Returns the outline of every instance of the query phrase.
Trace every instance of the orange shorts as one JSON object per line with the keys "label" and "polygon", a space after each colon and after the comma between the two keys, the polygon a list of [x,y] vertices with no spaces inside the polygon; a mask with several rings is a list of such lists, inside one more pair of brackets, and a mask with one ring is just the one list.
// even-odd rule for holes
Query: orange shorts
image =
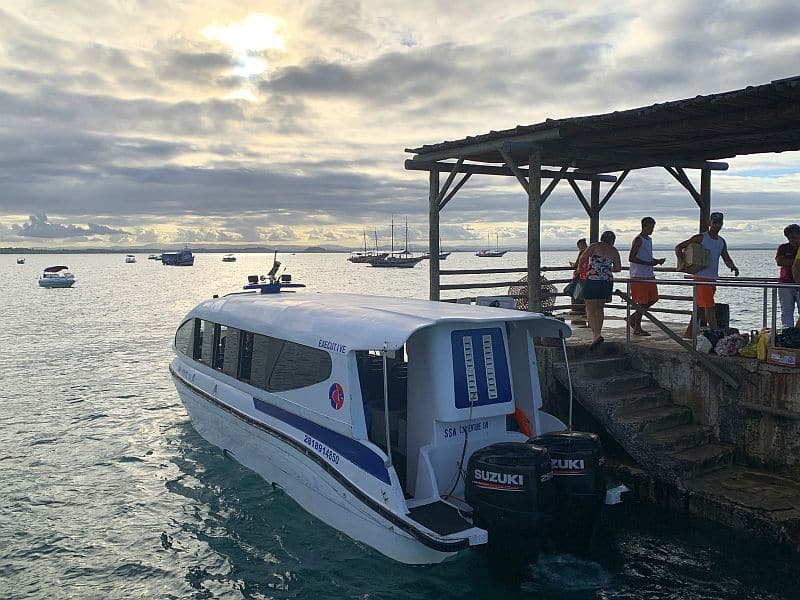
{"label": "orange shorts", "polygon": [[656,302],[659,298],[657,284],[653,282],[641,281],[631,281],[631,296],[634,302],[641,305],[646,305]]}
{"label": "orange shorts", "polygon": [[[713,308],[715,304],[714,298],[716,286],[702,285],[697,287],[697,304],[699,308]],[[701,278],[695,277],[694,281],[714,281],[713,279]]]}

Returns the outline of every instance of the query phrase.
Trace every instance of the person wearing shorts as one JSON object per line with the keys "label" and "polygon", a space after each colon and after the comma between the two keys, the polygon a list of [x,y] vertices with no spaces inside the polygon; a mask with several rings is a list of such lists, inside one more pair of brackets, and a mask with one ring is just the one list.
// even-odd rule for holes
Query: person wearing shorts
{"label": "person wearing shorts", "polygon": [[[630,270],[631,284],[631,296],[633,301],[646,310],[659,300],[657,284],[648,280],[655,280],[654,266],[663,264],[665,259],[654,259],[651,236],[656,222],[653,218],[648,216],[641,220],[641,233],[633,240],[629,256]],[[640,336],[648,336],[651,334],[641,328],[641,324],[643,313],[637,309],[631,316],[628,325],[633,329],[632,334]]]}
{"label": "person wearing shorts", "polygon": [[614,246],[616,235],[610,231],[605,231],[601,236],[600,241],[590,244],[582,254],[578,262],[578,269],[586,274],[584,282],[583,292],[586,308],[587,319],[593,334],[593,339],[590,350],[605,341],[601,335],[604,318],[604,303],[610,301],[613,287],[613,272],[619,272],[621,268],[619,253]]}
{"label": "person wearing shorts", "polygon": [[[693,279],[697,282],[715,282],[719,276],[719,259],[721,258],[737,278],[740,272],[728,254],[726,241],[719,234],[722,227],[724,218],[722,212],[711,213],[707,231],[696,235],[678,244],[675,249],[679,262],[682,258],[682,251],[691,243],[700,243],[709,253],[709,264],[695,274]],[[697,285],[697,298],[698,308],[703,311],[707,322],[711,329],[716,329],[717,325],[714,298],[716,286],[712,285]],[[694,318],[692,319],[684,333],[684,338],[692,338]]]}

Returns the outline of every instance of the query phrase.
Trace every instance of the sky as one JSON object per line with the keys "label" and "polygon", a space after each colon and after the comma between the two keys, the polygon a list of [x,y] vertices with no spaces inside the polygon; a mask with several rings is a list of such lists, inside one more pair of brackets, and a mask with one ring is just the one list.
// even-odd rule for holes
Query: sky
{"label": "sky", "polygon": [[[795,1],[530,1],[522,2],[379,0],[264,1],[118,0],[111,2],[7,0],[0,5],[0,246],[49,248],[161,245],[165,243],[360,246],[364,232],[387,245],[393,215],[399,238],[406,218],[412,247],[427,245],[428,173],[404,170],[405,149],[558,118],[596,114],[756,85],[800,74],[800,4]],[[730,246],[781,241],[784,225],[799,221],[800,151],[729,159],[730,170],[712,175],[712,208],[726,214],[724,234]],[[527,196],[514,178],[473,176],[441,213],[442,247],[479,247],[497,236],[502,247],[526,246]],[[697,232],[698,209],[686,191],[662,168],[633,171],[602,212],[601,229],[614,229],[622,243],[633,238],[645,213],[656,218],[655,243],[669,245]],[[567,183],[561,182],[543,207],[542,246],[567,247],[588,233],[588,218]],[[700,174],[689,172],[698,187]]]}

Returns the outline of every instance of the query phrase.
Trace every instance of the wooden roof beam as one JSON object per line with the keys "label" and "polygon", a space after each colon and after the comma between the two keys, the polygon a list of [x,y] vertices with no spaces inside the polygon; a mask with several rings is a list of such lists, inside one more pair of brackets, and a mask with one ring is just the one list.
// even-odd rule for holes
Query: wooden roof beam
{"label": "wooden roof beam", "polygon": [[506,144],[510,143],[529,144],[560,139],[559,128],[554,128],[536,131],[531,133],[483,142],[478,142],[440,150],[427,151],[423,148],[411,149],[404,149],[408,153],[416,153],[415,160],[435,161],[443,159],[456,158],[463,155],[467,158],[473,154],[497,151]]}
{"label": "wooden roof beam", "polygon": [[[550,170],[542,170],[541,178],[586,181],[599,181],[613,183],[618,179],[612,175],[567,172]],[[490,175],[516,176],[509,167],[500,166],[469,164],[465,163],[458,167],[456,172],[463,173]],[[405,161],[405,170],[434,171],[452,173],[456,163],[434,162],[425,160],[409,159]],[[523,176],[528,177],[528,169],[519,167],[519,171]]]}

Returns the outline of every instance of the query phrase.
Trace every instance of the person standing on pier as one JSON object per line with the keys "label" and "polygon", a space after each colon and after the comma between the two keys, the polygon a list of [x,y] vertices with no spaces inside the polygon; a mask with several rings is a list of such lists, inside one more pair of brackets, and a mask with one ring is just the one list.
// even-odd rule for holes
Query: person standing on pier
{"label": "person standing on pier", "polygon": [[595,348],[605,340],[601,335],[604,319],[604,304],[611,299],[613,284],[613,272],[621,271],[621,262],[619,253],[614,246],[616,235],[611,231],[605,231],[601,236],[600,241],[590,244],[582,254],[578,261],[578,271],[586,273],[583,290],[587,317],[594,338],[589,349]]}
{"label": "person standing on pier", "polygon": [[[634,302],[645,308],[649,308],[657,302],[659,298],[656,282],[647,280],[655,280],[654,267],[665,263],[665,258],[654,259],[651,236],[656,222],[652,217],[646,216],[641,221],[641,233],[634,238],[629,255],[630,271],[630,278],[638,281],[631,282],[631,296]],[[641,328],[643,313],[638,310],[631,315],[628,325],[633,329],[632,334],[640,336],[650,336],[650,333]]]}
{"label": "person standing on pier", "polygon": [[[726,241],[719,234],[724,222],[723,213],[713,211],[710,215],[707,231],[701,234],[697,234],[678,244],[675,248],[676,255],[680,263],[683,251],[689,244],[694,243],[700,244],[709,254],[709,264],[694,274],[693,280],[704,282],[715,281],[719,276],[719,259],[721,258],[732,272],[738,277],[739,271],[728,253]],[[697,305],[703,312],[709,327],[713,329],[717,329],[717,324],[714,298],[716,286],[710,285],[698,285],[697,290]],[[683,338],[692,338],[693,332],[693,318],[689,323]]]}
{"label": "person standing on pier", "polygon": [[[776,255],[776,263],[780,268],[779,283],[795,283],[792,273],[792,269],[800,244],[800,225],[792,224],[784,228],[784,234],[788,241],[778,247]],[[800,291],[796,288],[779,288],[778,293],[781,309],[781,322],[784,329],[790,328],[795,325],[794,312],[796,306],[800,308]]]}
{"label": "person standing on pier", "polygon": [[576,244],[578,251],[577,257],[574,262],[570,262],[570,265],[573,269],[573,276],[571,281],[567,288],[572,298],[571,309],[572,313],[580,316],[576,318],[572,319],[572,324],[585,327],[587,323],[582,319],[585,314],[585,306],[582,293],[576,294],[577,288],[579,283],[582,278],[582,274],[578,268],[578,264],[581,256],[588,246],[586,238],[580,238]]}

